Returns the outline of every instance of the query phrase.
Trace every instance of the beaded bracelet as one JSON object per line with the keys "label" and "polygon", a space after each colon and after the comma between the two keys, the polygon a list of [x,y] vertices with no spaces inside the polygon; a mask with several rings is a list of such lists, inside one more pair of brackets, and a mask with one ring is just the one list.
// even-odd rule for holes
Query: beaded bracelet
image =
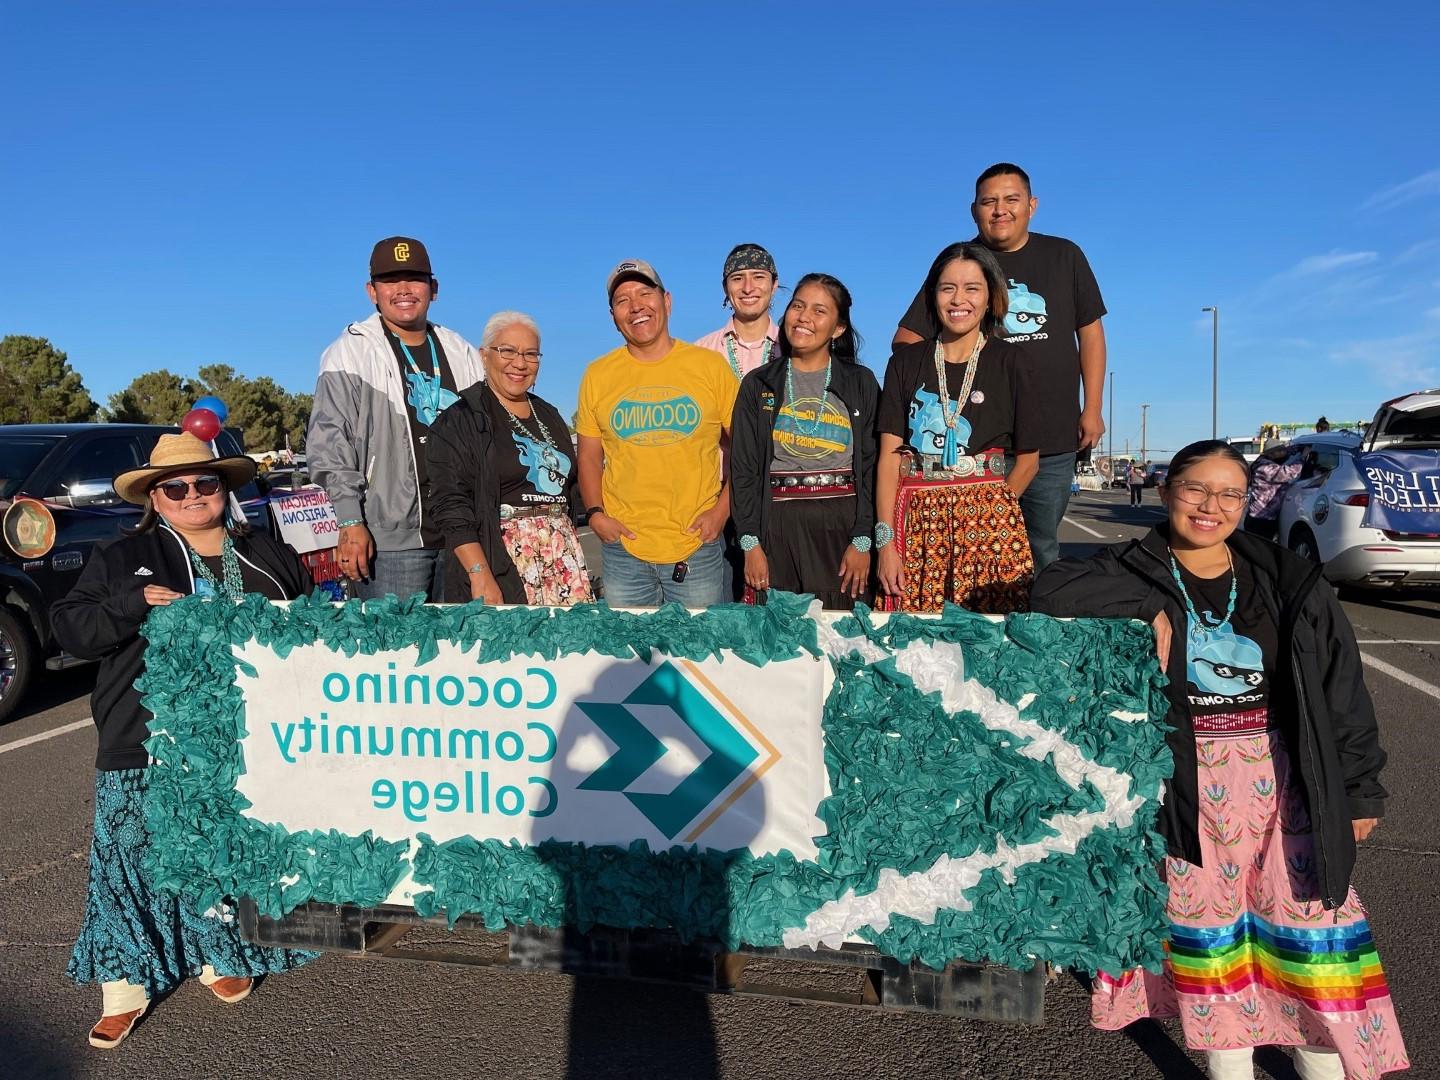
{"label": "beaded bracelet", "polygon": [[356,518],[339,521],[336,526],[341,529],[357,526],[363,524],[362,519]]}
{"label": "beaded bracelet", "polygon": [[868,536],[857,536],[852,538],[851,545],[861,554],[870,552],[872,545],[872,539]]}
{"label": "beaded bracelet", "polygon": [[878,549],[883,548],[893,541],[894,537],[894,533],[892,527],[886,522],[877,522],[874,528],[874,546]]}
{"label": "beaded bracelet", "polygon": [[759,546],[760,540],[755,535],[746,534],[739,537],[739,545],[743,552],[748,552]]}

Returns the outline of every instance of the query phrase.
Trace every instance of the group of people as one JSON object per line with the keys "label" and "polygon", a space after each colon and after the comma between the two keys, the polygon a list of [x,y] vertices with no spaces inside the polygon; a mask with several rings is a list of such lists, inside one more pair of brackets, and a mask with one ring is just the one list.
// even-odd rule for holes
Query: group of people
{"label": "group of people", "polygon": [[972,209],[979,235],[940,252],[899,325],[883,386],[860,361],[850,291],[835,275],[810,272],[796,281],[778,321],[771,314],[780,279],[772,254],[758,244],[736,245],[720,270],[728,323],[692,345],[670,334],[671,295],[651,263],[628,259],[609,273],[605,292],[622,344],[589,364],[579,387],[574,439],[556,409],[534,392],[542,358],[540,328],[526,314],[506,310],[487,320],[478,350],[428,318],[438,287],[425,245],[407,236],[382,239],[372,252],[368,292],[378,312],[347,329],[323,354],[306,446],[312,475],[331,495],[340,531],[337,560],[361,597],[425,592],[429,599],[562,604],[591,599],[589,576],[572,522],[583,517],[602,544],[604,595],[613,606],[648,607],[674,600],[696,608],[739,598],[762,603],[770,589],[808,593],[841,610],[862,599],[894,610],[937,611],[948,601],[994,614],[1022,608],[1036,568],[1054,561],[1077,453],[1099,440],[1105,353],[1101,294],[1084,255],[1074,243],[1028,229],[1037,204],[1024,170],[1002,162],[979,175]]}
{"label": "group of people", "polygon": [[[980,175],[972,210],[980,235],[940,251],[897,332],[882,386],[860,362],[848,288],[828,273],[800,277],[777,323],[770,313],[779,273],[765,248],[742,243],[728,255],[720,275],[731,320],[695,345],[669,335],[670,296],[653,265],[625,260],[608,275],[606,296],[622,342],[584,372],[574,438],[555,407],[533,393],[541,362],[541,331],[530,316],[505,310],[487,320],[478,350],[427,317],[438,288],[425,247],[394,236],[375,245],[367,290],[378,313],[348,327],[323,355],[307,445],[312,474],[327,489],[340,520],[339,563],[362,597],[422,593],[435,600],[567,606],[593,598],[574,523],[582,514],[603,544],[605,599],[615,606],[763,601],[770,588],[811,593],[838,610],[870,597],[895,610],[932,611],[951,601],[980,611],[1139,619],[1151,624],[1168,684],[1167,736],[1175,764],[1156,827],[1166,841],[1170,941],[1164,973],[1095,978],[1093,1022],[1114,1029],[1145,1016],[1180,1016],[1188,1045],[1207,1054],[1211,1077],[1250,1077],[1255,1045],[1293,1044],[1301,1076],[1371,1078],[1408,1064],[1364,910],[1350,885],[1357,844],[1377,827],[1388,795],[1378,779],[1385,760],[1352,629],[1316,566],[1239,527],[1252,498],[1246,461],[1225,442],[1201,441],[1177,453],[1159,490],[1167,518],[1145,536],[1082,559],[1059,559],[1056,538],[1078,449],[1099,440],[1104,304],[1076,245],[1027,231],[1036,203],[1021,169],[999,164]],[[231,911],[201,911],[155,889],[143,859],[146,711],[132,684],[143,668],[142,625],[149,610],[187,595],[295,597],[307,584],[297,556],[229,514],[228,493],[255,474],[249,458],[219,458],[189,434],[162,437],[148,465],[116,478],[117,493],[147,510],[138,530],[95,556],[55,616],[56,634],[70,652],[102,662],[92,706],[100,740],[89,902],[69,973],[103,985],[103,1017],[88,1036],[96,1047],[118,1046],[154,999],[193,973],[224,1003],[243,999],[256,976],[301,965],[309,955],[250,946],[238,936]]]}

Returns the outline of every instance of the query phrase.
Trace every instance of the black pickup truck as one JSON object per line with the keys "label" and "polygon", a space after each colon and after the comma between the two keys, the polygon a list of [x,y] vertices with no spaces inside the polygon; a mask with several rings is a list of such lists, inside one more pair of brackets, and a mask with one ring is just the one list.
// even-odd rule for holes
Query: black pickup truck
{"label": "black pickup truck", "polygon": [[[0,723],[15,712],[41,666],[57,670],[77,661],[64,655],[53,640],[48,608],[73,586],[96,544],[120,536],[122,529],[138,522],[141,511],[118,498],[110,482],[117,473],[146,464],[160,434],[179,432],[178,427],[120,424],[0,425],[0,513],[22,496],[40,500],[55,520],[54,544],[42,555],[22,556],[0,539]],[[236,492],[253,527],[268,529],[266,503],[254,483]],[[242,454],[240,432],[228,428],[216,438],[220,455]]]}

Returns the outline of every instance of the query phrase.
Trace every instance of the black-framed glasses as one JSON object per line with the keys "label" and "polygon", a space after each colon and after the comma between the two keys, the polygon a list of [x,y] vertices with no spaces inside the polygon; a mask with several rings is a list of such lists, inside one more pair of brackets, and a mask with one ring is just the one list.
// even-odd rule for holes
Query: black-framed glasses
{"label": "black-framed glasses", "polygon": [[1198,506],[1203,505],[1213,496],[1222,512],[1232,513],[1241,509],[1248,501],[1250,497],[1248,492],[1235,489],[1212,490],[1207,485],[1193,481],[1180,481],[1167,484],[1168,490],[1177,498],[1186,504]]}
{"label": "black-framed glasses", "polygon": [[505,361],[510,362],[520,359],[528,363],[539,363],[543,355],[540,350],[521,350],[509,345],[487,347],[501,356]]}
{"label": "black-framed glasses", "polygon": [[201,476],[192,482],[179,479],[174,479],[155,485],[171,502],[180,502],[186,499],[192,487],[197,495],[203,497],[213,496],[221,489],[222,483],[218,476]]}

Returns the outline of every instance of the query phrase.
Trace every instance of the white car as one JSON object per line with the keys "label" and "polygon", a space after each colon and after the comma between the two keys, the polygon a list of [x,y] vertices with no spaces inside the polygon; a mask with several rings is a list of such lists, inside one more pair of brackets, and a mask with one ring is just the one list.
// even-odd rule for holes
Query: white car
{"label": "white car", "polygon": [[1278,516],[1279,542],[1305,557],[1324,563],[1326,578],[1337,585],[1393,588],[1403,586],[1440,586],[1440,535],[1391,532],[1362,525],[1372,493],[1356,463],[1357,454],[1371,450],[1440,448],[1440,389],[1406,395],[1382,405],[1364,434],[1333,432],[1303,435],[1291,440],[1289,447],[1314,454],[1301,478],[1288,486],[1282,497]]}

